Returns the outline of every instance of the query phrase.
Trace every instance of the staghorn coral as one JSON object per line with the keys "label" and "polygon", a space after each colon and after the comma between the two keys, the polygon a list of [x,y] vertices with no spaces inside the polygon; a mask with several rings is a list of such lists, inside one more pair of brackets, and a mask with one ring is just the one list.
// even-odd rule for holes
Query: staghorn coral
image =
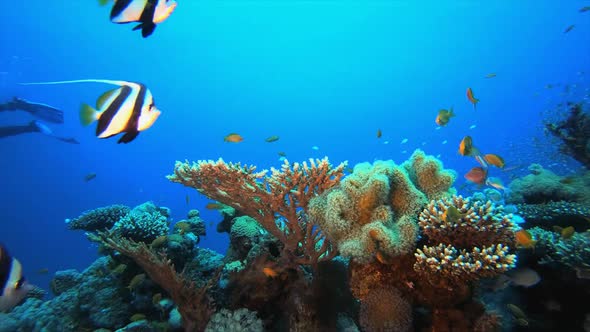
{"label": "staghorn coral", "polygon": [[337,245],[341,255],[363,262],[369,262],[375,257],[384,257],[388,258],[413,251],[417,237],[418,230],[416,216],[420,209],[431,199],[445,197],[453,192],[450,188],[455,178],[455,172],[448,170],[444,170],[441,163],[433,157],[426,156],[422,151],[417,150],[408,161],[399,166],[392,161],[378,161],[372,164],[364,163],[356,165],[352,174],[342,181],[340,185],[313,199],[309,208],[310,218],[321,227],[328,239]]}
{"label": "staghorn coral", "polygon": [[130,208],[124,205],[111,205],[87,211],[86,211],[79,217],[71,219],[66,219],[67,229],[76,230],[95,231],[100,230],[109,229],[118,221],[130,212]]}
{"label": "staghorn coral", "polygon": [[[428,205],[420,214],[419,223],[424,235],[428,238],[428,244],[421,249],[417,249],[414,269],[422,273],[434,282],[439,282],[442,278],[447,282],[460,282],[476,280],[485,277],[490,277],[500,274],[513,267],[516,261],[516,255],[510,253],[515,246],[514,227],[511,214],[503,214],[503,207],[495,205],[489,201],[485,203],[465,199],[461,196],[431,201]],[[456,208],[461,215],[455,220],[446,213],[450,207]]]}
{"label": "staghorn coral", "polygon": [[359,320],[363,331],[372,332],[388,331],[395,332],[404,332],[412,330],[412,306],[401,294],[396,288],[377,288],[370,291],[361,303]]}
{"label": "staghorn coral", "polygon": [[186,279],[184,274],[176,272],[170,260],[158,255],[150,250],[144,242],[136,242],[122,237],[111,232],[99,232],[94,239],[132,259],[145,271],[150,278],[167,292],[172,300],[176,303],[183,320],[183,326],[186,331],[204,331],[207,323],[213,311],[211,302],[206,292],[210,285],[199,288],[195,287],[194,283]]}
{"label": "staghorn coral", "polygon": [[267,176],[268,171],[255,172],[256,167],[238,164],[226,163],[222,160],[214,161],[200,161],[196,163],[182,162],[176,163],[173,175],[167,177],[170,181],[194,188],[210,198],[232,207],[255,219],[284,245],[282,250],[284,254],[298,264],[315,266],[318,261],[332,259],[336,254],[329,241],[325,241],[319,229],[309,222],[301,212],[305,212],[311,199],[337,184],[342,176],[346,163],[341,164],[334,169],[326,158],[320,160],[310,159],[309,166],[306,162],[290,164],[286,159],[280,170],[272,168],[271,175]]}

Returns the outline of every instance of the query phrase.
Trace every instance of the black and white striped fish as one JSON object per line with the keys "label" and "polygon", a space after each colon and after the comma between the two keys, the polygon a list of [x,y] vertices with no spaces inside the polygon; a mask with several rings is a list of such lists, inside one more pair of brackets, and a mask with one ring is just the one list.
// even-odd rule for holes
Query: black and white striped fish
{"label": "black and white striped fish", "polygon": [[142,36],[145,38],[149,36],[154,32],[156,25],[162,22],[168,18],[177,6],[177,2],[173,0],[116,0],[111,10],[110,17],[111,22],[121,24],[136,22],[140,23],[132,30],[142,30]]}
{"label": "black and white striped fish", "polygon": [[99,121],[95,131],[98,138],[108,138],[121,133],[125,133],[118,141],[118,143],[129,143],[137,137],[139,132],[150,128],[162,112],[156,108],[151,91],[144,84],[133,82],[96,79],[85,79],[82,80],[30,83],[20,83],[23,85],[49,85],[91,82],[111,84],[119,86],[118,88],[108,91],[99,97],[96,103],[96,109],[86,104],[82,104],[80,112],[80,120],[83,125],[88,125],[95,121]]}
{"label": "black and white striped fish", "polygon": [[23,276],[21,263],[10,255],[4,246],[0,244],[0,312],[7,312],[20,303],[31,289],[33,288],[32,285],[28,284]]}

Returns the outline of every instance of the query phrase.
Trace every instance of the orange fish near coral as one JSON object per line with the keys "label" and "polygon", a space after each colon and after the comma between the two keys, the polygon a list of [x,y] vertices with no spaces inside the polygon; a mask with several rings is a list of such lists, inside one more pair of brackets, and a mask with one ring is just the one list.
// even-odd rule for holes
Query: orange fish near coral
{"label": "orange fish near coral", "polygon": [[487,170],[481,167],[473,167],[469,172],[464,175],[465,179],[474,183],[480,185],[484,184],[486,182],[487,174]]}
{"label": "orange fish near coral", "polygon": [[482,158],[489,164],[495,166],[499,168],[504,168],[505,164],[504,159],[501,157],[495,154],[487,154]]}
{"label": "orange fish near coral", "polygon": [[474,105],[474,109],[476,109],[476,105],[479,101],[479,99],[475,98],[473,94],[473,92],[471,88],[467,88],[466,94],[468,99]]}
{"label": "orange fish near coral", "polygon": [[224,142],[237,143],[241,142],[243,141],[243,137],[240,135],[236,133],[231,133],[224,137]]}
{"label": "orange fish near coral", "polygon": [[520,247],[528,249],[530,248],[534,248],[537,241],[533,239],[532,235],[526,230],[523,229],[516,232],[515,236],[517,247]]}
{"label": "orange fish near coral", "polygon": [[278,276],[278,273],[273,269],[269,267],[264,267],[262,271],[267,277],[274,278]]}
{"label": "orange fish near coral", "polygon": [[458,151],[460,155],[465,156],[471,156],[478,155],[479,151],[473,146],[473,142],[471,136],[465,136],[461,141],[459,146],[459,150]]}
{"label": "orange fish near coral", "polygon": [[205,205],[206,209],[213,210],[221,210],[223,208],[223,204],[218,203],[214,202],[210,202]]}

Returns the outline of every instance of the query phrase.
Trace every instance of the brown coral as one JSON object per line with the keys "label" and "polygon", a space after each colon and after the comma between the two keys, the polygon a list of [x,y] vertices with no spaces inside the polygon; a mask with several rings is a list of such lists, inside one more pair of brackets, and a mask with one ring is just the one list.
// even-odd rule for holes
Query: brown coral
{"label": "brown coral", "polygon": [[364,331],[371,332],[389,331],[394,332],[403,332],[412,330],[412,306],[401,294],[396,288],[377,288],[370,292],[361,303],[359,321]]}
{"label": "brown coral", "polygon": [[346,162],[333,169],[327,158],[320,160],[310,159],[309,166],[306,162],[291,164],[286,160],[280,170],[272,168],[271,175],[267,176],[268,171],[255,172],[256,167],[238,164],[226,163],[222,160],[214,161],[200,161],[196,163],[176,162],[174,175],[168,176],[169,180],[194,188],[210,198],[230,206],[257,220],[265,229],[284,244],[283,253],[292,258],[297,264],[314,265],[319,261],[333,258],[336,253],[332,248],[330,242],[325,240],[318,227],[314,227],[300,211],[305,212],[311,199],[338,184],[343,174]]}

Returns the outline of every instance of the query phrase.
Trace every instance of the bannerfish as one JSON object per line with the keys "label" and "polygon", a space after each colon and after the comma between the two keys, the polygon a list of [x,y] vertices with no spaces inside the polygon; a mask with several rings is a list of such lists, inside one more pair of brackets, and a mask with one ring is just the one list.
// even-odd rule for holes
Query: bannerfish
{"label": "bannerfish", "polygon": [[22,267],[21,263],[10,255],[4,246],[0,244],[0,312],[8,312],[22,301],[30,290],[33,288],[25,279],[22,273]]}
{"label": "bannerfish", "polygon": [[116,0],[110,14],[111,23],[124,24],[135,22],[140,23],[132,29],[135,31],[141,29],[143,38],[150,36],[154,32],[156,25],[167,19],[175,9],[177,5],[177,2],[173,0]]}
{"label": "bannerfish", "polygon": [[92,82],[109,84],[118,86],[120,87],[106,92],[99,97],[96,103],[96,109],[86,104],[82,104],[80,111],[80,117],[81,123],[86,126],[97,120],[96,135],[99,138],[108,138],[123,133],[125,134],[118,140],[118,143],[128,143],[134,140],[138,136],[140,132],[150,128],[162,112],[155,107],[153,96],[151,92],[144,84],[133,82],[112,80],[94,79],[84,79],[82,80],[30,83],[21,83],[21,85],[48,85],[82,83]]}

